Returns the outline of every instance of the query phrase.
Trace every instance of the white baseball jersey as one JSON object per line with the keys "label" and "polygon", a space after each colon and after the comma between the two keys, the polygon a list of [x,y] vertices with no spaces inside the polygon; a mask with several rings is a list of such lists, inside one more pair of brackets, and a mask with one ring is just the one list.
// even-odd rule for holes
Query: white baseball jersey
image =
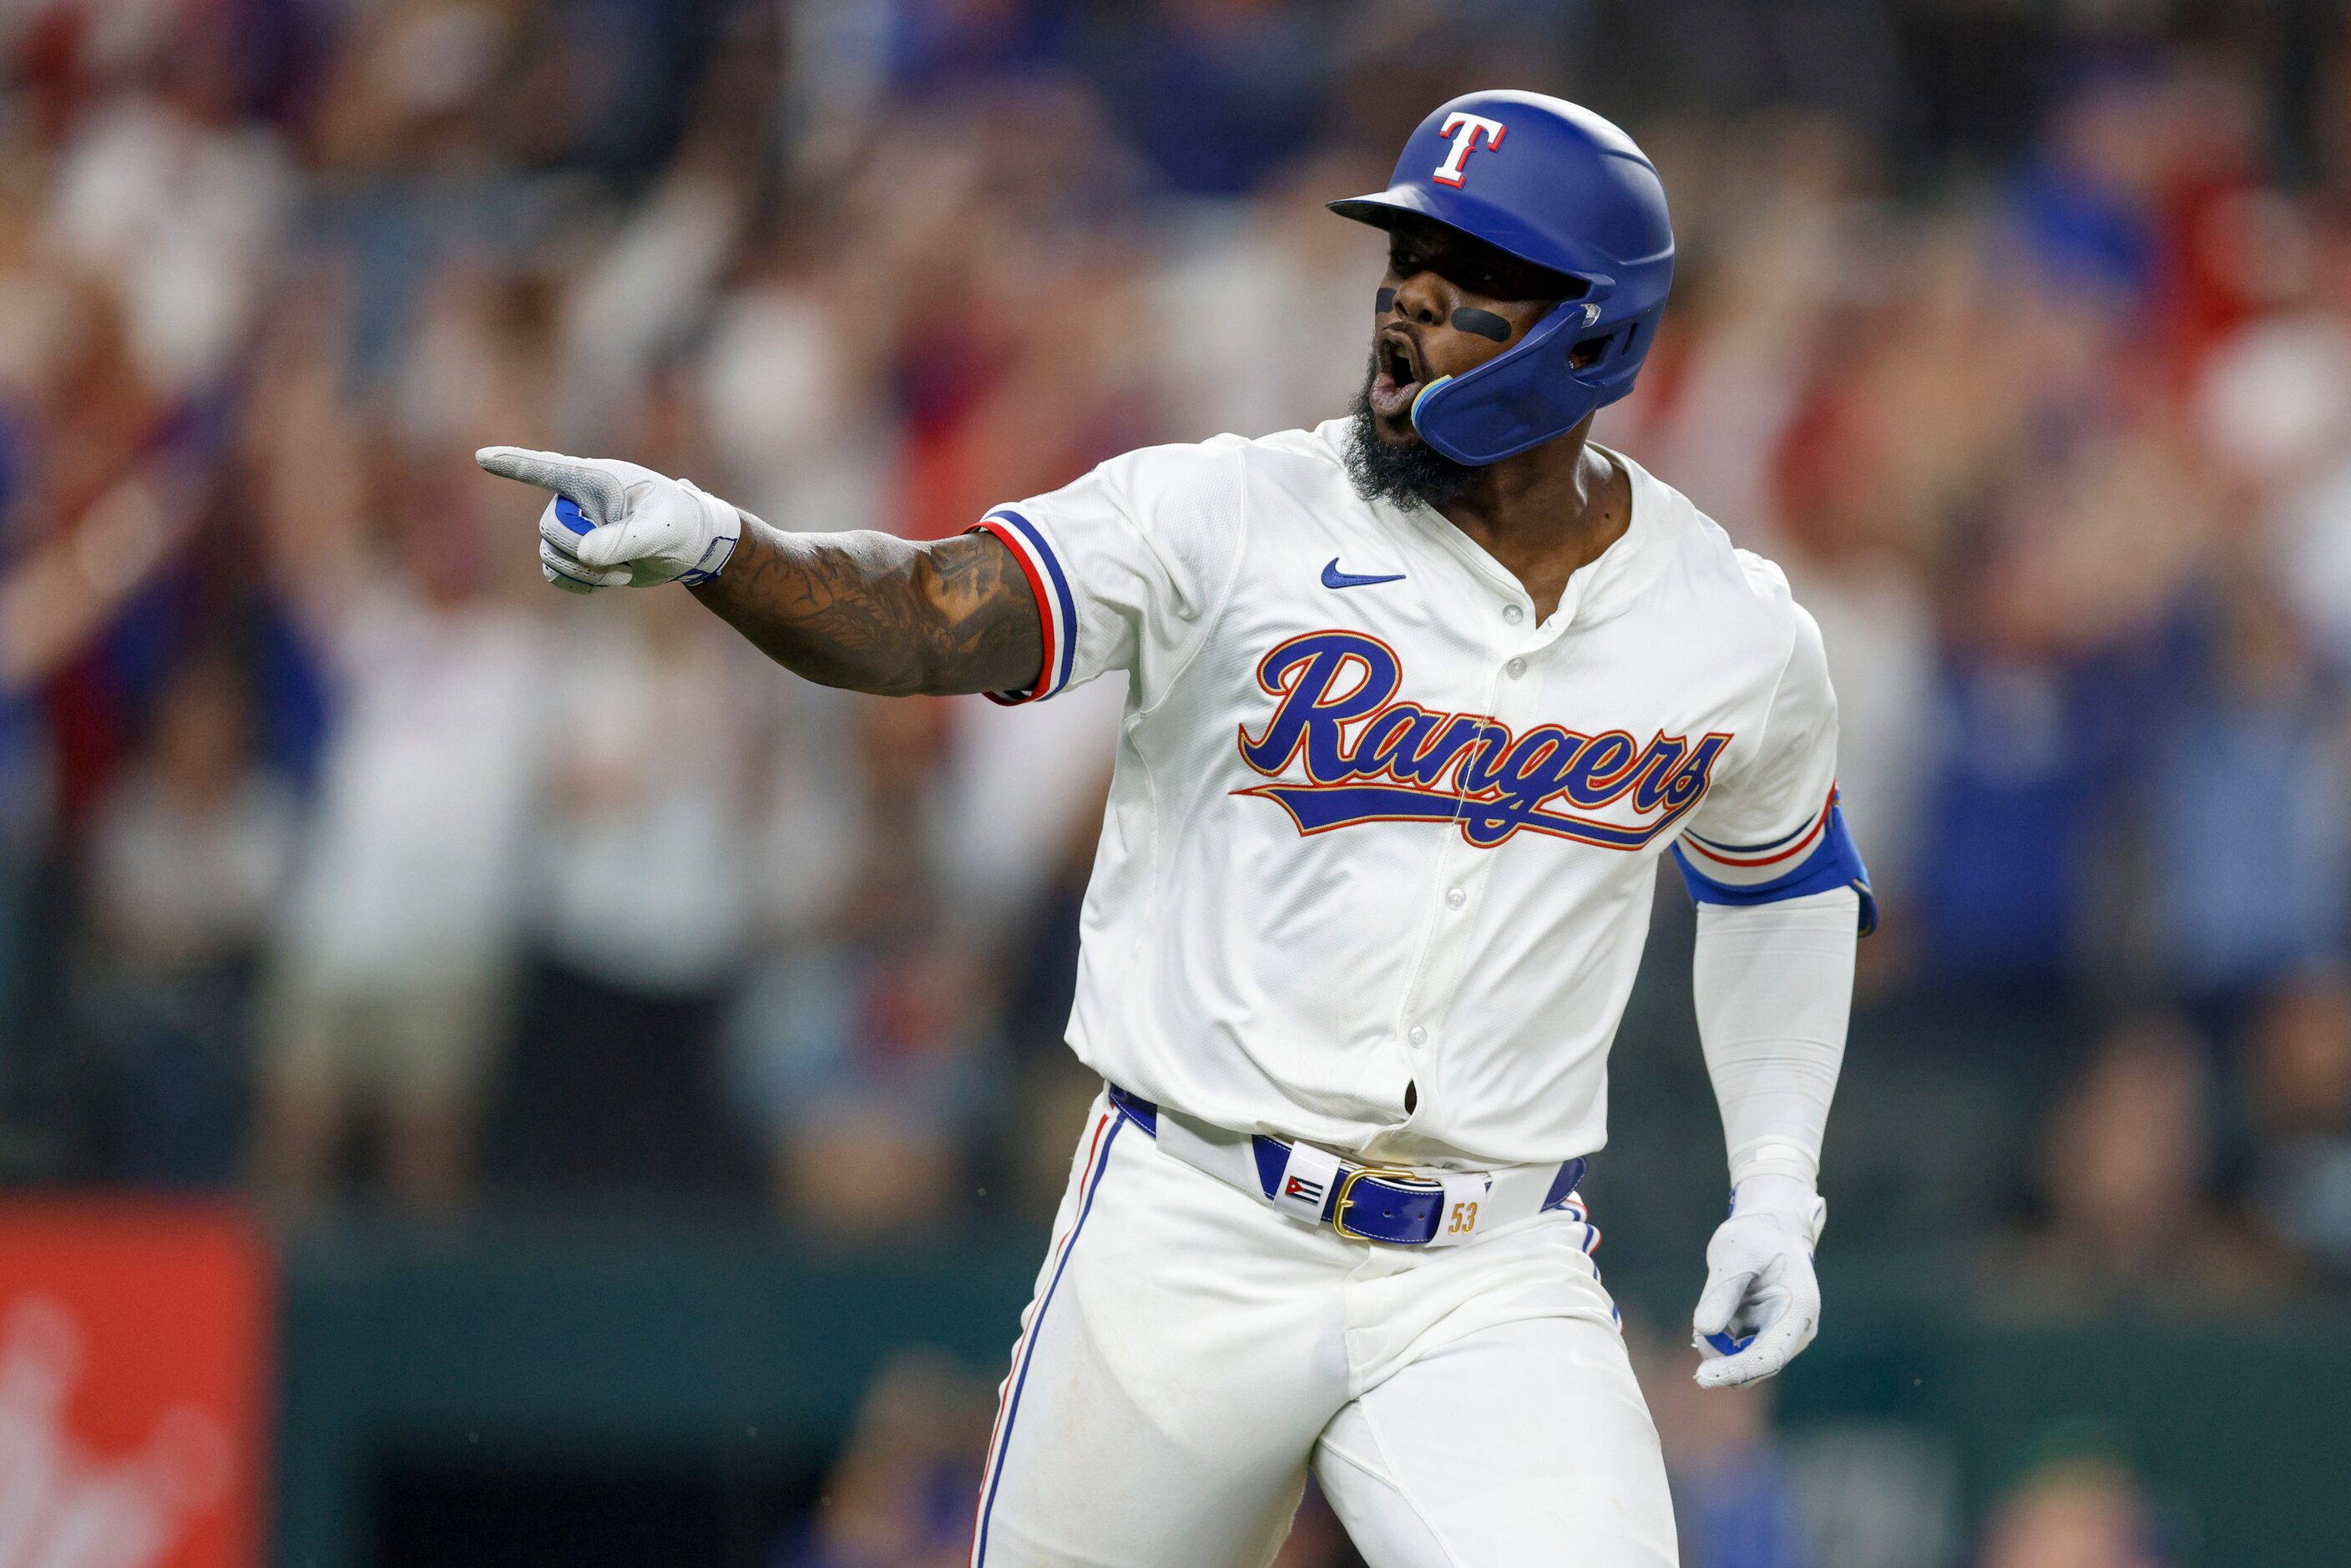
{"label": "white baseball jersey", "polygon": [[1833,801],[1837,717],[1817,631],[1773,565],[1739,549],[1684,497],[1625,458],[1634,502],[1625,535],[1573,576],[1547,620],[1511,574],[1432,507],[1364,502],[1350,486],[1343,419],[1309,431],[1141,449],[1061,489],[996,510],[981,525],[1012,547],[1037,593],[1046,653],[1037,687],[999,700],[1039,700],[1115,668],[1131,674],[1109,808],[1086,902],[1071,1043],[1086,1064],[1131,1092],[1228,1128],[1270,1132],[1384,1161],[1457,1167],[1563,1160],[1604,1142],[1607,1055],[1644,947],[1657,857],[1673,847],[1698,896],[1745,904],[1852,884],[1867,889]]}

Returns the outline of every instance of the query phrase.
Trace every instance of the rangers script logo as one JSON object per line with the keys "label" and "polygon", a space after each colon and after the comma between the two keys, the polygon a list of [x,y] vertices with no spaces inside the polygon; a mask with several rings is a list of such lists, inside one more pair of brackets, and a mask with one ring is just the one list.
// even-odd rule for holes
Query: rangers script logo
{"label": "rangers script logo", "polygon": [[[1279,781],[1233,792],[1271,800],[1288,811],[1303,835],[1377,821],[1454,823],[1471,845],[1491,849],[1524,830],[1624,852],[1643,849],[1697,804],[1731,735],[1712,732],[1695,743],[1659,733],[1644,746],[1622,729],[1590,735],[1546,723],[1520,734],[1486,714],[1437,712],[1394,696],[1403,679],[1400,657],[1387,644],[1363,632],[1328,630],[1291,638],[1267,654],[1257,670],[1259,686],[1280,700],[1259,734],[1239,728],[1239,755],[1253,770]],[[1610,821],[1589,815],[1622,802],[1646,821]],[[1291,782],[1281,775],[1302,760],[1306,781]]]}

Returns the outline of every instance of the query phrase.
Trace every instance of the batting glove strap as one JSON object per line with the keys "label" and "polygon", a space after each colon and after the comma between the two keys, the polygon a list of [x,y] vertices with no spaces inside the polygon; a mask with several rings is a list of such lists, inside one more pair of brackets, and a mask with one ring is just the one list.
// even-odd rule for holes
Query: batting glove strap
{"label": "batting glove strap", "polygon": [[716,578],[729,561],[740,537],[740,514],[733,505],[705,493],[687,480],[681,479],[674,482],[695,500],[703,511],[708,533],[703,552],[676,580],[689,588],[697,587]]}

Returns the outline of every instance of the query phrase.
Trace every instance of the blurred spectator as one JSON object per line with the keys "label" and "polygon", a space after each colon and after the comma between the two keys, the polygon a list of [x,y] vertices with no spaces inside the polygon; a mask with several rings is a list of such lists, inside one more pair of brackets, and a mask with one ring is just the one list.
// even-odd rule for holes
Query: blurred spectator
{"label": "blurred spectator", "polygon": [[883,1368],[864,1402],[847,1448],[824,1485],[814,1517],[768,1560],[771,1568],[960,1568],[969,1554],[973,1506],[995,1404],[985,1383],[934,1353],[904,1352]]}
{"label": "blurred spectator", "polygon": [[199,390],[217,380],[238,348],[269,283],[278,233],[294,193],[286,152],[274,127],[241,117],[236,37],[197,6],[184,5],[140,48],[132,72],[152,84],[122,94],[90,113],[57,167],[50,224],[55,244],[72,262],[110,281],[122,303],[131,353],[150,384],[170,394]]}
{"label": "blurred spectator", "polygon": [[2050,284],[2095,297],[2120,309],[2143,303],[2157,283],[2158,204],[2178,103],[2169,75],[2158,65],[2124,57],[2083,61],[2053,107],[2038,152],[2006,192],[2010,214],[2029,255]]}
{"label": "blurred spectator", "polygon": [[305,130],[312,175],[308,219],[347,272],[354,314],[349,330],[354,379],[364,386],[399,367],[417,312],[449,258],[472,253],[516,255],[536,230],[530,187],[518,181],[513,157],[535,132],[547,152],[586,108],[585,99],[560,91],[567,75],[583,88],[587,57],[551,48],[533,55],[546,72],[532,117],[510,112],[524,100],[494,92],[525,14],[517,8],[468,1],[390,0],[348,13],[317,85],[315,109]]}
{"label": "blurred spectator", "polygon": [[[710,415],[707,437],[744,486],[738,505],[783,528],[819,531],[887,526],[891,468],[899,437],[882,398],[888,343],[876,320],[883,308],[871,277],[837,263],[808,277],[766,277],[737,291],[718,310],[702,360],[703,396]],[[852,322],[867,326],[864,332],[841,330]]]}
{"label": "blurred spectator", "polygon": [[2272,1236],[2338,1272],[2351,1270],[2351,979],[2331,968],[2285,985],[2262,1012],[2249,1033],[2249,1113],[2254,1142],[2248,1183],[2255,1211]]}
{"label": "blurred spectator", "polygon": [[980,968],[946,925],[930,865],[935,863],[946,716],[938,704],[868,697],[856,703],[856,789],[865,811],[838,908],[820,924],[807,947],[782,955],[755,979],[729,1027],[735,1103],[772,1149],[773,1193],[778,1211],[797,1223],[853,1234],[920,1226],[945,1217],[959,1196],[951,1176],[982,1107],[986,991]]}
{"label": "blurred spectator", "polygon": [[2221,593],[2207,670],[2176,695],[2174,714],[2152,761],[2149,875],[2159,900],[2162,974],[2177,989],[2228,1009],[2274,977],[2338,957],[2346,936],[2346,896],[2351,890],[2351,789],[2332,695],[2319,681],[2290,613],[2262,584],[2240,577]]}
{"label": "blurred spectator", "polygon": [[2192,1312],[2243,1302],[2279,1287],[2282,1263],[2220,1209],[2210,1188],[2211,1139],[2205,1109],[2209,1081],[2197,1040],[2176,1019],[2153,1014],[2125,1024],[2099,1044],[2050,1117],[2044,1148],[2045,1219],[2038,1228],[1992,1249],[1980,1285],[1986,1307],[1998,1314],[2093,1314],[2118,1312]]}
{"label": "blurred spectator", "polygon": [[204,464],[217,454],[210,434],[149,383],[132,351],[120,303],[111,290],[57,264],[5,204],[12,194],[0,185],[0,691],[44,693],[63,818],[77,821],[99,788],[123,727],[121,671],[104,669],[107,655],[165,631],[166,607],[140,599],[204,514]]}
{"label": "blurred spectator", "polygon": [[1159,391],[1168,438],[1196,440],[1228,432],[1253,435],[1318,423],[1345,407],[1364,380],[1371,299],[1385,259],[1377,239],[1325,222],[1328,193],[1381,188],[1388,172],[1379,162],[1333,149],[1280,172],[1260,193],[1228,212],[1204,214],[1173,238],[1152,282],[1148,306],[1132,328],[1153,338],[1150,359],[1168,373]]}
{"label": "blurred spectator", "polygon": [[[2021,480],[2001,501],[2003,528],[1954,571],[1957,602],[1949,607],[1963,642],[1948,653],[1935,734],[1938,777],[1923,827],[1920,894],[1932,960],[1944,973],[2014,985],[2047,985],[2078,974],[2098,956],[2112,911],[2098,902],[2118,801],[2144,758],[2160,674],[2147,632],[2179,588],[2202,517],[2162,492],[2178,482],[2149,433],[2099,445]],[[2134,552],[2130,574],[2100,566],[2116,549]]]}
{"label": "blurred spectator", "polygon": [[529,971],[496,1170],[518,1179],[608,1185],[706,1181],[724,1168],[714,1054],[719,1014],[746,954],[753,911],[752,862],[746,851],[762,741],[758,685],[781,683],[684,593],[605,594],[580,610],[539,689],[549,740],[535,854],[538,957]]}
{"label": "blurred spectator", "polygon": [[2158,1517],[2137,1478],[2123,1464],[2110,1458],[2079,1456],[2056,1458],[2039,1467],[2012,1487],[1993,1511],[1977,1562],[1980,1568],[2175,1568],[2180,1559],[2166,1547]]}
{"label": "blurred spectator", "polygon": [[119,1154],[113,1166],[130,1182],[169,1187],[219,1187],[235,1175],[242,1156],[250,1075],[252,984],[291,856],[297,821],[287,789],[254,766],[241,674],[224,659],[185,664],[160,695],[149,743],[105,800],[91,829],[85,959],[90,977],[86,1002],[113,1069]]}
{"label": "blurred spectator", "polygon": [[875,296],[869,287],[843,296],[893,330],[888,375],[901,432],[891,528],[912,538],[935,538],[967,528],[989,507],[1068,483],[1098,461],[1153,439],[1164,375],[1137,334],[1147,278],[1132,229],[1103,215],[1105,204],[1132,199],[1117,139],[1105,133],[1099,102],[1066,85],[1012,95],[980,112],[906,117],[865,156],[872,177],[842,251],[862,267],[895,262],[897,291]]}
{"label": "blurred spectator", "polygon": [[499,269],[476,255],[454,258],[435,273],[425,288],[389,389],[389,413],[410,448],[436,461],[466,452],[494,431],[508,430],[520,444],[539,440],[558,399],[553,348],[558,306],[548,279],[529,272]]}
{"label": "blurred spectator", "polygon": [[459,1198],[469,1182],[475,1118],[505,1030],[529,810],[538,789],[542,708],[536,683],[544,666],[538,622],[500,588],[510,568],[488,555],[465,490],[449,468],[383,455],[360,515],[380,523],[365,535],[353,516],[340,561],[318,561],[301,582],[311,622],[332,663],[337,712],[300,876],[288,906],[279,948],[260,1157],[268,1188],[286,1200],[315,1199],[331,1182],[353,1112],[385,1112],[383,1173],[404,1201],[441,1208]]}

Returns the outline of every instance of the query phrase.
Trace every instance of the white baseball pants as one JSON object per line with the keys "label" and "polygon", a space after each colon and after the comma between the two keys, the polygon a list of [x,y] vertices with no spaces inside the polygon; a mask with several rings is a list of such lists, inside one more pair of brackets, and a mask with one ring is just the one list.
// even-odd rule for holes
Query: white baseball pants
{"label": "white baseball pants", "polygon": [[1102,1100],[1091,1115],[1003,1391],[977,1508],[972,1568],[1263,1568],[1280,1550],[1310,1468],[1370,1568],[1675,1568],[1676,1535],[1659,1446],[1589,1250],[1598,1239],[1577,1203],[1455,1249],[1430,1250],[1354,1241],[1296,1220],[1174,1157]]}

